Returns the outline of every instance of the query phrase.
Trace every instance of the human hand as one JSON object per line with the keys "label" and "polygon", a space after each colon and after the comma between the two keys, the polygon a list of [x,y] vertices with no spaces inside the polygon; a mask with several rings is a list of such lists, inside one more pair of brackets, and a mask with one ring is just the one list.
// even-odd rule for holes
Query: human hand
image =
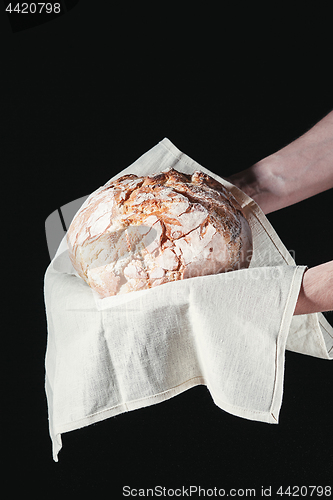
{"label": "human hand", "polygon": [[229,181],[241,189],[258,204],[265,214],[278,210],[301,201],[333,187],[333,111],[301,137],[279,151],[261,160],[249,168],[229,177]]}
{"label": "human hand", "polygon": [[308,314],[333,310],[333,261],[331,261],[309,269],[305,271],[299,295],[294,313],[295,315]]}

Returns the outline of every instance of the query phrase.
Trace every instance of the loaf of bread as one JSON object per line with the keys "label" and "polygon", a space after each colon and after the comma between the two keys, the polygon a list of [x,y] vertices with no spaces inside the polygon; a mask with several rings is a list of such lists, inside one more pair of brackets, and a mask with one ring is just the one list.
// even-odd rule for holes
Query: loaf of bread
{"label": "loaf of bread", "polygon": [[125,175],[104,185],[91,195],[73,219],[67,234],[70,260],[79,275],[102,298],[153,287],[172,281],[231,271],[249,266],[252,252],[252,241],[251,230],[238,202],[225,187],[208,175],[196,170],[191,176],[171,169],[159,173],[148,176]]}

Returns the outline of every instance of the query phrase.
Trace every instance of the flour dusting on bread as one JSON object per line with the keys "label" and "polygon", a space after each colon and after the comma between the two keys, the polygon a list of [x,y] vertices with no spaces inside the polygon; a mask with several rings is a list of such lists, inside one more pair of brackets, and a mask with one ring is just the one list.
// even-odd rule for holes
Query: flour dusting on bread
{"label": "flour dusting on bread", "polygon": [[208,175],[200,171],[187,175],[172,168],[156,174],[140,177],[133,174],[125,175],[104,185],[91,195],[73,219],[67,234],[70,259],[79,276],[102,297],[106,297],[154,287],[172,281],[225,272],[248,267],[252,249],[252,239],[251,230],[238,202],[224,186]]}

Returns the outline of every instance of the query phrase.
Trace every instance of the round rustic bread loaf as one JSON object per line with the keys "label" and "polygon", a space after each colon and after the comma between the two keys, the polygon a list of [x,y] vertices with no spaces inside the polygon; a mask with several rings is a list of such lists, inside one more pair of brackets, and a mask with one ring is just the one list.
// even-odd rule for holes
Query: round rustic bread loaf
{"label": "round rustic bread loaf", "polygon": [[102,297],[106,297],[149,288],[172,281],[224,272],[249,267],[252,251],[252,241],[251,230],[238,202],[226,188],[208,175],[198,170],[189,176],[171,168],[160,173],[141,177],[132,174],[123,176],[106,184],[91,195],[73,219],[67,234],[70,259],[79,276]]}

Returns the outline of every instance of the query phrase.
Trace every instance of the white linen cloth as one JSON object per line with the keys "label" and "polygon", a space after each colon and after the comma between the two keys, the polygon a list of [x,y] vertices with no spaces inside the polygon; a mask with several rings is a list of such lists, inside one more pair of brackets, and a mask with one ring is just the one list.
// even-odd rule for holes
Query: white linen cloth
{"label": "white linen cloth", "polygon": [[164,401],[196,385],[206,384],[216,405],[226,411],[244,418],[277,424],[282,401],[285,349],[325,359],[333,359],[333,329],[322,314],[293,316],[305,266],[298,267],[257,204],[236,187],[203,167],[178,149],[166,138],[115,177],[130,173],[146,175],[172,167],[187,174],[201,169],[229,188],[243,208],[252,229],[254,244],[254,252],[249,269],[164,284],[155,288],[102,299],[98,299],[87,284],[77,276],[70,262],[65,237],[45,274],[45,300],[48,330],[45,386],[48,404],[50,433],[53,445],[53,459],[58,462],[58,454],[62,446],[61,434],[105,419],[118,414]]}

